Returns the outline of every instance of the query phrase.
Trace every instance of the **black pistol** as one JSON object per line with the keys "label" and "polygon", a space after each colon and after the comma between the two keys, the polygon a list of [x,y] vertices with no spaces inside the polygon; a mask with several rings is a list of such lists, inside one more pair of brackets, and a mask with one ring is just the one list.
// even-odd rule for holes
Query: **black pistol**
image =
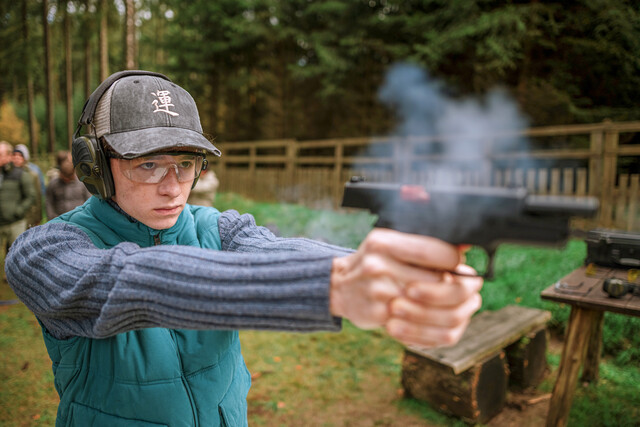
{"label": "black pistol", "polygon": [[435,237],[456,245],[463,244],[483,247],[490,259],[484,277],[493,278],[493,258],[499,244],[506,242],[525,244],[538,244],[556,246],[564,245],[570,236],[570,217],[593,217],[599,208],[598,199],[593,197],[581,197],[532,195],[524,188],[469,186],[423,186],[367,182],[361,177],[353,177],[345,185],[342,207],[366,209],[378,216],[376,227],[388,228],[404,232]]}

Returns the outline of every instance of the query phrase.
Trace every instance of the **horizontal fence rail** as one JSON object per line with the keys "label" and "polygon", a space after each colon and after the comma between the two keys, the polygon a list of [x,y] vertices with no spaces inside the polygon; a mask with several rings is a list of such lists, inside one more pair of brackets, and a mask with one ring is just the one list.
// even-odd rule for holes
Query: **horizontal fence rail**
{"label": "horizontal fence rail", "polygon": [[584,225],[590,227],[597,226],[628,230],[640,230],[638,214],[640,160],[640,122],[605,122],[604,123],[533,128],[517,133],[499,133],[471,142],[467,136],[356,138],[298,141],[292,139],[244,142],[232,142],[217,144],[223,153],[222,157],[210,160],[221,181],[220,191],[235,192],[256,200],[299,203],[318,208],[335,208],[339,206],[345,182],[355,175],[361,175],[371,182],[397,182],[427,185],[437,183],[484,186],[525,186],[531,193],[542,194],[599,197],[601,206],[597,220]]}

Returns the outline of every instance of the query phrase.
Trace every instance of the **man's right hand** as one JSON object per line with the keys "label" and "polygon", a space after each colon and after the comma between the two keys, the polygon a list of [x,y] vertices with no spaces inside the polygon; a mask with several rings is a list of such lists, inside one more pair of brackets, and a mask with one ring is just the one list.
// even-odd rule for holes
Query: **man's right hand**
{"label": "man's right hand", "polygon": [[483,281],[481,277],[473,276],[473,269],[460,263],[460,252],[456,247],[438,239],[425,236],[413,235],[385,229],[375,229],[366,238],[355,253],[334,259],[331,280],[330,308],[333,315],[344,317],[360,328],[369,329],[383,326],[392,337],[405,344],[429,347],[454,344],[460,339],[472,316],[481,306],[481,298],[479,294]]}

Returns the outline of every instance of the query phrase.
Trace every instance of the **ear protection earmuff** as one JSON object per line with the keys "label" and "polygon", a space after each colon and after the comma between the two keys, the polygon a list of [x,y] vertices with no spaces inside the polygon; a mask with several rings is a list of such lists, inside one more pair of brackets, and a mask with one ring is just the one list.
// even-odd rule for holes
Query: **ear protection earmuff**
{"label": "ear protection earmuff", "polygon": [[95,135],[88,135],[80,136],[80,132],[83,126],[87,126],[92,123],[99,100],[109,88],[118,80],[126,76],[139,75],[145,75],[159,77],[171,82],[168,77],[158,73],[139,70],[125,70],[113,74],[99,85],[86,101],[73,137],[72,148],[72,158],[75,171],[79,179],[92,194],[106,200],[111,198],[115,193],[115,189],[108,159],[104,152],[98,139]]}
{"label": "ear protection earmuff", "polygon": [[108,161],[96,138],[92,136],[80,136],[74,138],[72,146],[72,159],[76,175],[85,186],[90,193],[106,200],[111,198],[115,194],[115,190],[113,180]]}

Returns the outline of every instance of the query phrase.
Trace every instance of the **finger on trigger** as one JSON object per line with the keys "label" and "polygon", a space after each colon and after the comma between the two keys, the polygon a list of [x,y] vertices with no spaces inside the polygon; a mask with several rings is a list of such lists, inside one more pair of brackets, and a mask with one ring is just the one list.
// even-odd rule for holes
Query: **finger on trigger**
{"label": "finger on trigger", "polygon": [[459,244],[457,246],[460,257],[460,262],[462,263],[466,262],[466,253],[471,249],[472,245],[468,244]]}
{"label": "finger on trigger", "polygon": [[400,261],[400,262],[412,264],[424,268],[428,268],[438,270],[453,270],[459,262],[460,255],[456,247],[439,239],[427,236],[409,234],[387,229],[375,229],[366,239],[364,245],[366,249],[375,252],[383,253]]}

